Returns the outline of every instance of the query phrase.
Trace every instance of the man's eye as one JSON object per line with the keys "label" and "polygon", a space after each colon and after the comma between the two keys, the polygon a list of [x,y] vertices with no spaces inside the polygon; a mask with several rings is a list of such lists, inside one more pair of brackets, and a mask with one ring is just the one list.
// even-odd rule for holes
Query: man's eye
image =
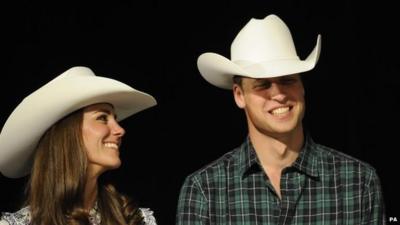
{"label": "man's eye", "polygon": [[264,88],[268,89],[271,85],[271,82],[261,82],[256,84],[255,83],[254,88],[258,89],[256,88]]}
{"label": "man's eye", "polygon": [[293,84],[297,82],[297,80],[293,78],[289,78],[287,79],[281,79],[279,82],[280,84],[287,85]]}

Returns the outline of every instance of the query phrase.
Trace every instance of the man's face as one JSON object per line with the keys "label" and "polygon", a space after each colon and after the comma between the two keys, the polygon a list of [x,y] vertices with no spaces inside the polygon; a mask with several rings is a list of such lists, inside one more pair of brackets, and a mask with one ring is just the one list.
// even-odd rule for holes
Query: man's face
{"label": "man's face", "polygon": [[256,129],[257,131],[269,136],[274,137],[292,133],[299,129],[302,129],[302,121],[305,109],[304,88],[299,75],[295,74],[280,77],[256,79],[243,77],[241,86],[234,84],[233,89],[236,104],[245,111],[249,127],[249,129]]}

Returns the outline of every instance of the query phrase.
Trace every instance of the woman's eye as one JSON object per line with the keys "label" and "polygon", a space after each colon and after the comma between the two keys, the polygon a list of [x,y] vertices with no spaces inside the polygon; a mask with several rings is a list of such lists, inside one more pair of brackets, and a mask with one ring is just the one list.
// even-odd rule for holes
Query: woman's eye
{"label": "woman's eye", "polygon": [[101,115],[97,117],[97,120],[104,121],[102,122],[107,122],[108,120],[108,119],[107,115]]}

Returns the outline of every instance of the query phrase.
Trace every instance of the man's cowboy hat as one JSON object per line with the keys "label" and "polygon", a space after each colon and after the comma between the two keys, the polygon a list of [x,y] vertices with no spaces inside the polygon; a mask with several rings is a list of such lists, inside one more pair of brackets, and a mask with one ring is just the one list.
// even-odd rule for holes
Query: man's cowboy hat
{"label": "man's cowboy hat", "polygon": [[319,58],[321,38],[318,34],[316,45],[313,50],[305,60],[300,60],[297,54],[290,31],[286,25],[280,18],[275,15],[270,15],[261,20],[252,18],[242,29],[231,44],[231,60],[214,53],[205,53],[199,56],[197,63],[198,68],[202,76],[210,83],[218,87],[226,89],[232,89],[232,77],[236,75],[254,78],[265,78],[282,76],[304,72],[313,69]]}
{"label": "man's cowboy hat", "polygon": [[92,70],[86,67],[73,67],[55,78],[25,98],[13,111],[5,123],[0,134],[0,169],[1,173],[8,177],[15,178],[21,177],[28,174],[31,167],[33,152],[39,140],[46,130],[59,120],[70,113],[86,106],[97,103],[108,103],[112,104],[115,110],[118,120],[122,120],[140,111],[150,107],[156,105],[156,100],[149,94],[136,90],[129,86],[116,80],[98,76],[95,75]]}

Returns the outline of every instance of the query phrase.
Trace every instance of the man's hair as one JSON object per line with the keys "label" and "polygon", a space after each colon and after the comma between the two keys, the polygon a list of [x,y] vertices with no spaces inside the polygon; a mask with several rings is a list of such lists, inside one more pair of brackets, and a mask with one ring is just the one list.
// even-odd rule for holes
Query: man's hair
{"label": "man's hair", "polygon": [[[34,157],[34,161],[29,182],[27,188],[27,200],[26,204],[30,207],[32,223],[34,225],[48,224],[57,225],[78,225],[89,224],[89,211],[83,208],[84,192],[87,179],[87,172],[88,160],[82,134],[83,110],[80,109],[59,121],[47,130],[40,140],[36,149]],[[121,225],[140,224],[143,219],[138,208],[133,206],[133,203],[125,196],[118,193],[112,185],[108,185],[99,187],[97,200],[98,208],[102,220],[101,224],[110,225]]]}
{"label": "man's hair", "polygon": [[232,79],[233,79],[233,83],[239,85],[241,88],[242,86],[242,76],[234,75]]}

